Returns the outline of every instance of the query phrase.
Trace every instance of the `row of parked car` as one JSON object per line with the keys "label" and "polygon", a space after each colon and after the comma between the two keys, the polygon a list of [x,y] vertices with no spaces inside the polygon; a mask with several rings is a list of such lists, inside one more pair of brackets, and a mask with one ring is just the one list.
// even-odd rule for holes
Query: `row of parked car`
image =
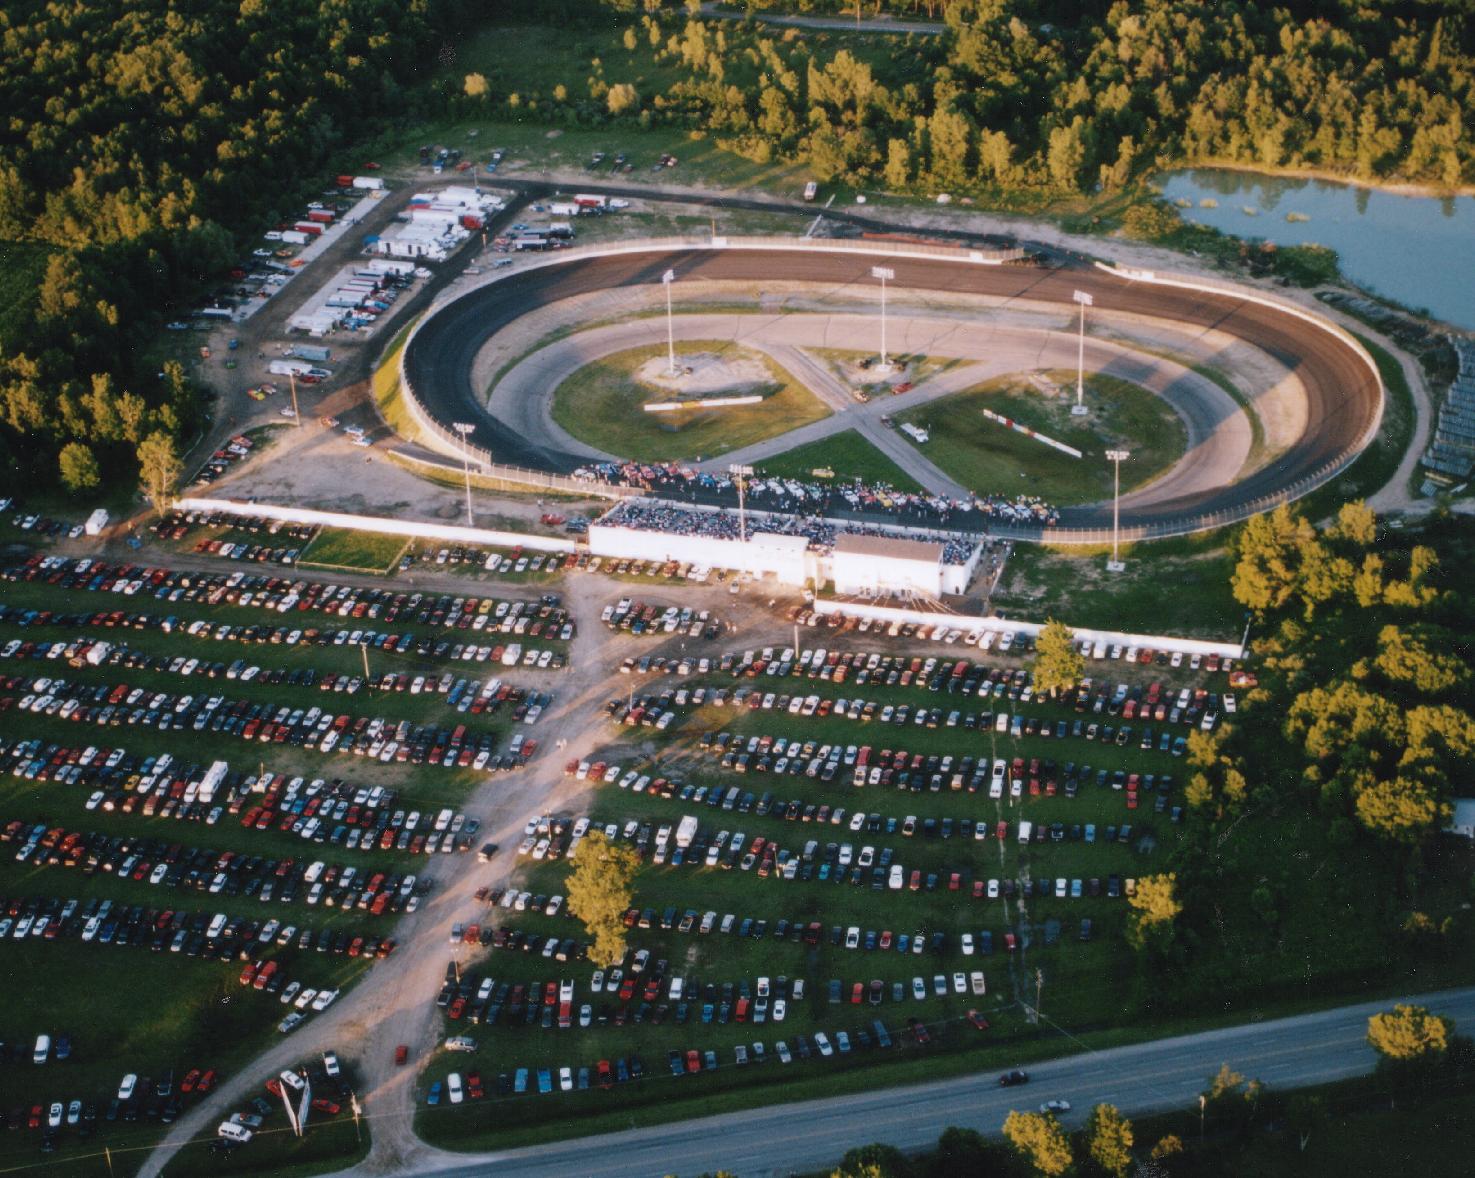
{"label": "row of parked car", "polygon": [[415,592],[401,592],[298,578],[232,573],[204,573],[130,564],[112,564],[94,559],[35,554],[0,574],[2,579],[45,583],[62,588],[135,596],[140,594],[171,603],[184,602],[256,608],[281,614],[312,611],[332,617],[395,622],[450,629],[470,630],[479,618],[488,618],[479,628],[535,637],[561,638],[571,619],[554,594],[546,594],[538,601]]}
{"label": "row of parked car", "polygon": [[601,619],[611,631],[629,633],[633,635],[669,636],[677,633],[714,640],[721,632],[720,624],[712,618],[709,610],[671,605],[665,606],[638,601],[627,597],[605,607],[601,613]]}
{"label": "row of parked car", "polygon": [[0,711],[10,709],[107,727],[138,726],[164,731],[218,732],[247,742],[272,743],[321,751],[364,752],[383,762],[426,764],[450,768],[487,767],[495,751],[495,739],[490,732],[473,732],[461,723],[452,728],[392,719],[327,712],[316,706],[307,708],[253,702],[247,699],[164,692],[122,683],[99,683],[61,678],[8,676],[0,680]]}
{"label": "row of parked car", "polygon": [[[185,1071],[176,1085],[174,1069],[170,1069],[159,1080],[129,1072],[123,1077],[114,1096],[103,1096],[104,1111],[101,1118],[107,1122],[143,1120],[170,1124],[183,1112],[186,1097],[200,1098],[211,1092],[217,1083],[217,1072],[212,1068],[191,1067]],[[74,1098],[68,1101],[39,1102],[12,1108],[7,1115],[0,1112],[0,1122],[12,1129],[25,1128],[42,1133],[42,1152],[54,1152],[64,1131],[75,1130],[80,1140],[86,1140],[95,1132],[99,1119],[98,1100]],[[43,1035],[37,1039],[36,1062],[41,1062]]]}
{"label": "row of parked car", "polygon": [[357,867],[288,858],[278,859],[171,843],[162,839],[129,837],[73,830],[15,819],[0,826],[0,843],[18,845],[14,861],[39,867],[66,865],[88,876],[100,871],[146,884],[228,896],[242,895],[260,900],[365,910],[377,915],[409,910],[410,901],[427,890],[430,883],[411,874],[360,871]]}
{"label": "row of parked car", "polygon": [[[607,1091],[619,1084],[641,1080],[650,1074],[641,1056],[634,1054],[586,1066],[520,1067],[498,1076],[495,1092],[500,1097],[589,1091],[592,1087]],[[819,1031],[794,1035],[792,1048],[786,1039],[775,1042],[771,1052],[764,1041],[734,1046],[731,1066],[763,1065],[773,1058],[786,1066],[797,1060],[844,1058],[854,1052],[892,1048],[897,1040],[882,1020],[877,1019],[854,1030]],[[691,1048],[684,1050],[672,1048],[666,1053],[666,1072],[674,1078],[714,1071],[720,1067],[717,1050]],[[932,1033],[922,1020],[914,1016],[907,1020],[907,1035],[918,1047],[931,1043]],[[441,1104],[444,1090],[440,1081],[434,1081],[427,1092],[427,1105]],[[964,1019],[971,1025],[983,1031],[990,1025],[977,1010],[970,1010]]]}
{"label": "row of parked car", "polygon": [[[149,908],[139,905],[116,904],[111,900],[29,896],[0,901],[0,941],[37,938],[49,941],[74,939],[87,944],[129,946],[214,960],[256,963],[276,950],[328,953],[373,961],[391,955],[396,945],[391,939],[352,929],[311,929],[273,919],[261,921],[209,912]],[[279,965],[260,979],[258,990],[267,989]],[[269,991],[276,993],[287,980],[278,976]],[[289,989],[294,998],[302,986],[294,983]],[[242,985],[256,979],[254,972]]]}

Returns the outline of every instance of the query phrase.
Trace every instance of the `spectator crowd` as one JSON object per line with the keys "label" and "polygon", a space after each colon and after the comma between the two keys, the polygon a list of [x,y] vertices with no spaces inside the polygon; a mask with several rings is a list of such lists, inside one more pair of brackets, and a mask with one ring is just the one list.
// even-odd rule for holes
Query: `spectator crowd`
{"label": "spectator crowd", "polygon": [[[973,496],[966,499],[953,499],[924,492],[905,492],[885,484],[868,484],[859,480],[826,482],[766,476],[760,471],[746,480],[745,500],[756,509],[808,518],[824,517],[838,511],[884,517],[909,526],[986,530],[990,524],[1048,528],[1059,523],[1059,510],[1036,496]],[[574,472],[574,478],[611,485],[638,487],[660,497],[726,503],[737,499],[735,480],[730,475],[700,471],[673,463],[655,464],[608,462],[585,465]],[[810,534],[802,529],[788,534]]]}

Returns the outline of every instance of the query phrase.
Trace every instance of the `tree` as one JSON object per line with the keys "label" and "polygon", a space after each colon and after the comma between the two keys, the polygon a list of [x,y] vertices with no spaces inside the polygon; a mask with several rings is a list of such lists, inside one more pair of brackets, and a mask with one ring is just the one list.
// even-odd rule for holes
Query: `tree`
{"label": "tree", "polygon": [[608,109],[611,115],[619,116],[628,112],[638,110],[640,105],[640,97],[633,84],[621,82],[611,86],[606,97]]}
{"label": "tree", "polygon": [[1247,522],[1238,542],[1238,560],[1231,583],[1235,598],[1248,608],[1263,612],[1277,610],[1287,605],[1301,584],[1301,566],[1305,548],[1315,542],[1315,532],[1311,525],[1285,504],[1271,512],[1253,517]]}
{"label": "tree", "polygon": [[1003,1133],[1017,1152],[1039,1173],[1049,1178],[1057,1178],[1068,1171],[1074,1162],[1069,1140],[1054,1116],[1016,1111],[1010,1112],[1003,1125]]}
{"label": "tree", "polygon": [[1369,1018],[1367,1040],[1383,1060],[1394,1063],[1417,1063],[1441,1056],[1448,1050],[1454,1023],[1445,1017],[1431,1014],[1426,1008],[1398,1003],[1391,1011],[1379,1013]]}
{"label": "tree", "polygon": [[845,1154],[838,1168],[832,1174],[832,1178],[912,1178],[916,1170],[909,1158],[895,1147],[884,1143],[874,1143],[852,1149]]}
{"label": "tree", "polygon": [[1060,691],[1072,687],[1079,681],[1084,669],[1084,658],[1076,648],[1074,632],[1063,623],[1049,619],[1037,638],[1037,651],[1032,670],[1032,684],[1036,693],[1047,693],[1053,698]]}
{"label": "tree", "polygon": [[91,448],[82,442],[72,442],[65,445],[59,453],[60,478],[65,488],[75,493],[91,490],[100,484],[100,472],[97,460]]}
{"label": "tree", "polygon": [[1129,899],[1129,905],[1132,910],[1128,933],[1130,939],[1140,948],[1152,942],[1165,944],[1172,939],[1174,922],[1182,910],[1182,904],[1176,896],[1176,873],[1167,873],[1138,878],[1134,894]]}
{"label": "tree", "polygon": [[485,99],[489,92],[489,84],[484,74],[473,72],[465,75],[463,83],[463,90],[466,97],[473,99]]}
{"label": "tree", "polygon": [[164,431],[155,431],[139,442],[137,455],[140,466],[140,483],[157,513],[162,515],[172,503],[182,469],[173,439]]}
{"label": "tree", "polygon": [[593,941],[589,957],[599,966],[609,965],[622,958],[627,946],[627,935],[623,918],[633,899],[633,881],[639,867],[639,857],[632,848],[612,842],[602,831],[591,831],[582,841],[577,854],[577,867],[567,881],[568,910],[584,924]]}
{"label": "tree", "polygon": [[1114,1106],[1102,1103],[1094,1107],[1086,1126],[1087,1151],[1092,1161],[1102,1170],[1115,1178],[1122,1178],[1131,1166],[1134,1135],[1132,1124]]}

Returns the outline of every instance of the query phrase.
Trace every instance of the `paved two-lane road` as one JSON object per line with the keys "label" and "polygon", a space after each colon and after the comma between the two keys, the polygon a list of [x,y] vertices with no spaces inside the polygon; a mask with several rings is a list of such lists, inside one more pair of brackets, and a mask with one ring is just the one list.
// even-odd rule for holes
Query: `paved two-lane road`
{"label": "paved two-lane road", "polygon": [[[457,1159],[437,1150],[417,1158],[416,1173],[463,1176],[490,1174],[551,1178],[643,1178],[665,1174],[691,1175],[722,1169],[745,1177],[810,1172],[829,1167],[853,1146],[880,1140],[910,1151],[930,1146],[948,1126],[964,1126],[996,1134],[1010,1108],[1033,1108],[1046,1099],[1065,1098],[1074,1106],[1065,1123],[1076,1128],[1097,1102],[1112,1103],[1129,1116],[1191,1106],[1222,1063],[1277,1090],[1338,1080],[1368,1072],[1376,1060],[1365,1039],[1368,1016],[1393,1005],[1391,999],[1052,1060],[1029,1067],[1032,1082],[1025,1088],[1000,1089],[993,1073],[804,1103],[779,1105],[670,1125]],[[1468,1027],[1475,1018],[1475,987],[1408,998]]]}

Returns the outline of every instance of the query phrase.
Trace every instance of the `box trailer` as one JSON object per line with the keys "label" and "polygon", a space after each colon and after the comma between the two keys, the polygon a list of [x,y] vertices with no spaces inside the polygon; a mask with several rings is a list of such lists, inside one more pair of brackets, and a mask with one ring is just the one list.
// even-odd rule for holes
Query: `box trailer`
{"label": "box trailer", "polygon": [[109,514],[106,509],[98,508],[90,514],[84,525],[84,530],[87,535],[94,536],[99,535],[109,522]]}
{"label": "box trailer", "polygon": [[484,219],[480,214],[468,213],[463,213],[459,220],[461,227],[470,230],[479,230],[483,228],[485,223]]}
{"label": "box trailer", "polygon": [[336,214],[332,210],[324,209],[313,209],[308,212],[307,216],[308,220],[326,225],[331,225],[336,218]]}
{"label": "box trailer", "polygon": [[413,262],[384,259],[372,259],[364,264],[365,270],[377,274],[408,276],[413,275],[415,268]]}
{"label": "box trailer", "polygon": [[294,228],[297,232],[306,234],[314,238],[319,237],[323,233],[324,227],[316,222],[310,221],[300,221],[295,224]]}
{"label": "box trailer", "polygon": [[293,344],[287,351],[286,356],[293,358],[320,363],[326,362],[331,359],[331,351],[329,347],[319,345]]}
{"label": "box trailer", "polygon": [[304,245],[311,239],[308,234],[299,230],[293,229],[281,231],[279,235],[281,241],[288,244]]}
{"label": "box trailer", "polygon": [[571,202],[550,202],[547,207],[548,211],[552,216],[567,217],[577,216],[582,210],[579,204]]}
{"label": "box trailer", "polygon": [[336,183],[338,187],[343,188],[352,187],[354,179],[351,175],[345,174],[336,175]]}
{"label": "box trailer", "polygon": [[314,365],[304,360],[281,359],[271,361],[267,367],[270,374],[285,376],[302,376],[307,374]]}
{"label": "box trailer", "polygon": [[357,176],[352,178],[352,188],[370,191],[382,191],[384,188],[384,182],[380,179],[376,177]]}
{"label": "box trailer", "polygon": [[602,195],[583,193],[574,195],[574,203],[583,209],[602,209],[608,206],[608,198]]}
{"label": "box trailer", "polygon": [[208,804],[213,801],[219,788],[223,783],[229,771],[229,764],[222,760],[216,760],[209,767],[199,785],[198,796],[200,802]]}
{"label": "box trailer", "polygon": [[697,835],[699,825],[697,817],[689,815],[682,818],[676,832],[676,845],[684,850],[689,848]]}
{"label": "box trailer", "polygon": [[567,222],[553,222],[548,225],[545,231],[548,237],[566,240],[572,239],[575,235],[572,225]]}

